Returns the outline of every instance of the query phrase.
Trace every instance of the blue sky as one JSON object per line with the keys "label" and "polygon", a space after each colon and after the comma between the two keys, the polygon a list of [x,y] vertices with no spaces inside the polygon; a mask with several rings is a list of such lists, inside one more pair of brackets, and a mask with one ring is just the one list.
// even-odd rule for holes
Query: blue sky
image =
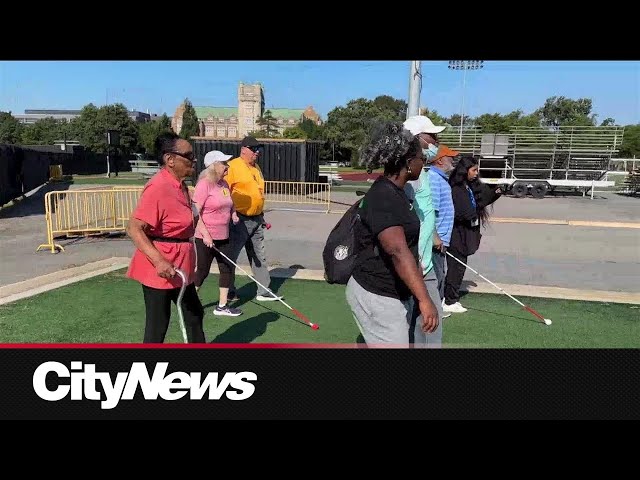
{"label": "blue sky", "polygon": [[[265,86],[266,107],[304,108],[311,104],[324,119],[331,109],[359,97],[371,98],[383,94],[408,100],[409,61],[166,61],[126,61],[24,62],[2,61],[0,65],[0,110],[21,113],[26,109],[78,109],[91,102],[97,105],[120,102],[132,109],[172,115],[179,103],[187,96],[195,105],[236,106],[238,82],[260,82]],[[611,116],[620,124],[640,123],[640,62],[502,61],[486,61],[482,70],[468,72],[465,91],[465,116],[496,112],[506,113],[516,109],[529,113],[543,104],[545,99],[555,94],[572,98],[587,97],[593,99],[594,110],[600,121]],[[423,61],[421,104],[446,116],[460,112],[462,100],[462,72],[449,70],[447,61]]]}

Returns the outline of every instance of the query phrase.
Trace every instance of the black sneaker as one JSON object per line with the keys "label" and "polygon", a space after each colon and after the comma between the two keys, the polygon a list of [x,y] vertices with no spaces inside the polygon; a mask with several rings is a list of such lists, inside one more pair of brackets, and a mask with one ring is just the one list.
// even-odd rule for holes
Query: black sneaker
{"label": "black sneaker", "polygon": [[236,292],[235,291],[233,292],[229,292],[227,297],[227,301],[230,302],[237,300],[238,300],[239,297],[238,297]]}
{"label": "black sneaker", "polygon": [[214,309],[214,315],[223,316],[239,316],[243,313],[240,309],[231,307],[227,305],[226,305],[222,307],[218,306]]}

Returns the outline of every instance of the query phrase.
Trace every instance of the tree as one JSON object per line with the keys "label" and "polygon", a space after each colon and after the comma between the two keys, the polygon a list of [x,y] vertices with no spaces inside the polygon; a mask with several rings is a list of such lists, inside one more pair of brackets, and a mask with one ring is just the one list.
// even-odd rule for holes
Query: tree
{"label": "tree", "polygon": [[25,145],[53,145],[56,141],[70,139],[69,130],[69,124],[63,120],[56,120],[50,117],[38,120],[34,124],[24,126],[21,133],[21,143]]}
{"label": "tree", "polygon": [[263,134],[263,138],[274,138],[278,136],[279,132],[277,120],[272,114],[271,110],[266,110],[260,118],[255,122],[260,126],[260,130]]}
{"label": "tree", "polygon": [[290,139],[306,139],[308,138],[307,134],[300,125],[296,125],[298,126],[288,128],[284,130],[283,134],[283,138]]}
{"label": "tree", "polygon": [[267,132],[263,130],[255,130],[247,133],[247,136],[251,136],[257,139],[260,138],[268,138],[267,136]]}
{"label": "tree", "polygon": [[324,140],[324,128],[320,125],[318,125],[312,120],[305,118],[294,127],[286,128],[283,133],[283,138],[295,139]]}
{"label": "tree", "polygon": [[594,126],[597,115],[591,115],[592,105],[592,100],[587,98],[581,98],[577,100],[570,99],[563,96],[553,96],[546,100],[544,106],[535,112],[540,115],[542,124],[548,126]]}
{"label": "tree", "polygon": [[404,116],[399,116],[399,101],[391,102],[386,99],[381,100],[379,96],[377,102],[363,98],[352,100],[344,107],[337,107],[329,112],[327,121],[324,127],[325,131],[323,138],[334,144],[337,150],[351,152],[347,159],[354,165],[353,156],[359,157],[359,153],[372,126],[376,122],[382,120],[404,120]]}
{"label": "tree", "polygon": [[625,126],[623,140],[619,155],[620,158],[629,158],[640,157],[640,124],[636,124],[634,125],[629,125]]}
{"label": "tree", "polygon": [[[461,123],[462,118],[461,115],[456,113],[447,118],[444,119],[444,122],[449,125],[458,127],[460,126],[462,122]],[[464,122],[464,124],[468,126],[473,124],[473,119],[469,117],[465,117]]]}
{"label": "tree", "polygon": [[516,126],[531,127],[541,127],[541,118],[540,113],[534,112],[528,115],[525,115],[519,118],[516,123]]}
{"label": "tree", "polygon": [[406,101],[400,99],[396,99],[388,95],[383,95],[376,97],[373,101],[374,106],[378,107],[380,110],[389,112],[393,114],[392,120],[404,121],[406,118],[408,110],[408,105]]}
{"label": "tree", "polygon": [[171,122],[169,118],[166,114],[167,113],[163,113],[159,120],[155,120],[160,123],[160,126],[163,131],[166,129],[171,129]]}
{"label": "tree", "polygon": [[95,153],[107,153],[107,142],[106,135],[108,130],[117,130],[120,136],[120,151],[127,153],[133,152],[138,144],[138,128],[134,121],[129,117],[127,109],[121,104],[108,105],[98,108],[91,103],[82,109],[80,116],[72,121],[70,127],[71,131],[85,147],[86,149]]}
{"label": "tree", "polygon": [[481,115],[471,120],[475,126],[480,127],[482,133],[491,133],[495,134],[504,133],[509,133],[514,126],[524,126],[535,127],[540,125],[540,117],[536,114],[524,115],[522,110],[516,110],[504,115],[497,113]]}
{"label": "tree", "polygon": [[447,123],[446,119],[439,114],[436,110],[432,110],[432,111],[427,108],[419,108],[419,114],[427,117],[436,125],[452,125]]}
{"label": "tree", "polygon": [[171,131],[170,121],[165,113],[159,120],[144,123],[139,125],[139,147],[145,151],[149,155],[155,155],[155,139],[162,133]]}
{"label": "tree", "polygon": [[23,127],[16,118],[12,116],[11,112],[0,112],[0,144],[15,144],[20,143],[21,133]]}
{"label": "tree", "polygon": [[601,126],[615,126],[616,124],[615,119],[611,118],[612,117],[607,117],[601,124]]}
{"label": "tree", "polygon": [[306,135],[305,139],[306,138],[312,140],[318,140],[323,139],[324,133],[324,129],[322,125],[317,125],[314,121],[310,119],[305,118],[300,122],[299,126]]}
{"label": "tree", "polygon": [[184,103],[185,107],[182,119],[182,125],[180,131],[180,137],[184,139],[189,139],[193,136],[199,135],[200,131],[198,118],[194,108],[191,102],[187,99],[185,99]]}

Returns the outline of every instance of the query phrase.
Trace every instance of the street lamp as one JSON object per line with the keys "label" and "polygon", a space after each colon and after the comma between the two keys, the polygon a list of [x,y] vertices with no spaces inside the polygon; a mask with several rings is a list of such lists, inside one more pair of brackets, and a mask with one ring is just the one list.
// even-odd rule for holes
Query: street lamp
{"label": "street lamp", "polygon": [[[110,179],[110,147],[113,146],[117,148],[120,144],[120,133],[116,130],[111,129],[106,131],[107,160],[107,173],[106,177]],[[119,169],[117,164],[114,162],[114,167],[116,178],[118,175]],[[117,158],[115,160],[117,163]]]}
{"label": "street lamp", "polygon": [[460,136],[460,146],[462,146],[462,133],[464,118],[464,97],[466,82],[466,74],[467,70],[478,70],[483,68],[483,61],[471,60],[457,60],[455,61],[449,61],[449,65],[448,68],[452,70],[463,70],[462,102],[461,111]]}

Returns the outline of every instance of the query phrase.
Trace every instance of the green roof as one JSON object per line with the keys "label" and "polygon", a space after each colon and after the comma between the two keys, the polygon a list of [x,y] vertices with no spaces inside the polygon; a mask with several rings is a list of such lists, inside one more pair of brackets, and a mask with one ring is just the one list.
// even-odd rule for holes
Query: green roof
{"label": "green roof", "polygon": [[203,120],[209,117],[222,117],[226,118],[238,115],[238,111],[237,107],[217,107],[199,106],[195,106],[194,108],[196,112],[197,118]]}
{"label": "green roof", "polygon": [[298,109],[276,108],[266,108],[265,106],[265,111],[270,110],[274,118],[278,118],[289,119],[300,120],[305,110],[303,109]]}
{"label": "green roof", "polygon": [[[194,107],[198,119],[203,120],[209,117],[219,117],[228,118],[234,116],[238,117],[238,111],[237,107],[220,107],[198,106]],[[275,118],[282,118],[286,120],[292,119],[295,120],[300,120],[305,110],[301,109],[275,108],[265,108],[265,112],[269,109]]]}

